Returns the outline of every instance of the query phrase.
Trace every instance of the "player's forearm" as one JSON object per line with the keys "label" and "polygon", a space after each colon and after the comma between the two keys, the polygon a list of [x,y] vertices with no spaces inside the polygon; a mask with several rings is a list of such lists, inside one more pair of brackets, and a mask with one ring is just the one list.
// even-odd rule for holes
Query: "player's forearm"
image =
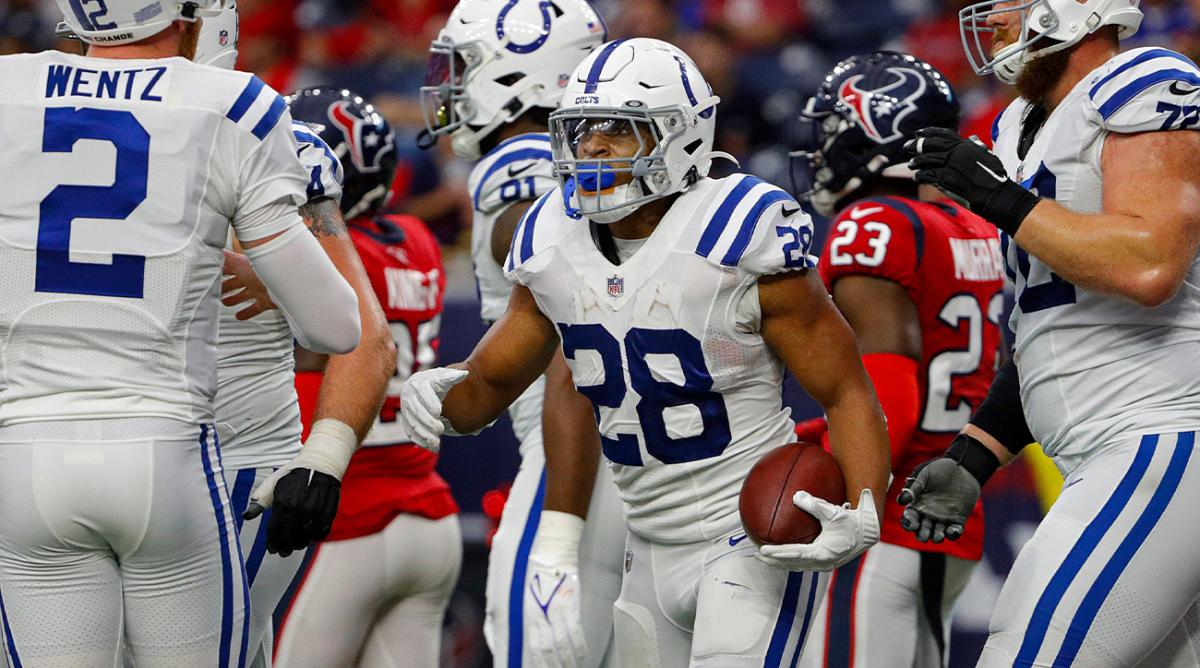
{"label": "player's forearm", "polygon": [[889,439],[882,412],[873,392],[865,381],[865,373],[862,378],[847,379],[834,401],[829,402],[824,406],[829,424],[830,448],[843,473],[848,500],[855,504],[863,488],[872,490],[881,517],[891,468]]}
{"label": "player's forearm", "polygon": [[1080,287],[1096,292],[1125,297],[1145,306],[1155,306],[1169,300],[1181,285],[1196,248],[1196,241],[1176,234],[1146,218],[1116,213],[1086,214],[1075,212],[1051,200],[1042,199],[1022,223],[1015,238],[1022,248],[1042,261],[1061,277]]}
{"label": "player's forearm", "polygon": [[544,502],[544,509],[569,513],[585,519],[587,515],[600,459],[600,442],[590,401],[576,390],[569,369],[561,353],[557,353],[548,371],[542,420],[543,439],[546,461],[546,490]]}

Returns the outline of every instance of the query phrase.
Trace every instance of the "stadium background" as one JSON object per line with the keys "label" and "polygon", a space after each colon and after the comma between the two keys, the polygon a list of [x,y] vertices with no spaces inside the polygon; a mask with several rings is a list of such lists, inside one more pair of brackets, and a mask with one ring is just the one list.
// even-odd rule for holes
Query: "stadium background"
{"label": "stadium background", "polygon": [[[692,56],[722,101],[718,109],[717,148],[737,156],[744,170],[786,187],[790,182],[787,153],[798,111],[828,69],[845,56],[881,48],[913,53],[938,67],[954,84],[964,108],[963,134],[987,138],[994,115],[1008,102],[1007,91],[992,78],[975,77],[966,63],[959,40],[957,14],[964,0],[593,0],[608,24],[610,37],[657,37],[676,43]],[[470,165],[455,159],[446,143],[427,153],[416,149],[413,140],[422,120],[416,93],[423,79],[427,49],[455,0],[241,0],[241,69],[253,71],[282,93],[307,85],[330,84],[351,88],[371,99],[396,127],[400,164],[391,209],[425,218],[443,243],[449,280],[441,344],[442,362],[463,360],[483,332],[468,251],[471,208],[465,186]],[[440,467],[463,510],[464,570],[446,623],[443,666],[460,668],[490,665],[481,632],[487,544],[518,462],[516,444],[506,420],[475,437],[452,440],[443,451]],[[1046,459],[1029,455],[996,477],[985,492],[988,529],[984,560],[959,602],[952,642],[951,667],[973,665],[984,640],[993,603],[1014,556],[1032,532],[1045,507],[1052,501],[1061,481]],[[0,0],[0,54],[79,48],[52,36],[59,16],[52,0]],[[1141,0],[1146,19],[1132,46],[1164,45],[1200,61],[1200,0]],[[791,382],[785,396],[798,419],[815,415],[818,409]],[[818,220],[818,242],[824,237],[823,221]]]}

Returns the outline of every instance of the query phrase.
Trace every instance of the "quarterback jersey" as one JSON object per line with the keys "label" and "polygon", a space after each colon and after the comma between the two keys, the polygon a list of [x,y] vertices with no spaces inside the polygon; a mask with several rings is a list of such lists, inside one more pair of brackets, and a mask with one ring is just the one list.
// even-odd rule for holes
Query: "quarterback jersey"
{"label": "quarterback jersey", "polygon": [[[1052,457],[1076,457],[1127,434],[1185,431],[1200,425],[1200,309],[1200,267],[1194,262],[1177,295],[1159,307],[1147,308],[1122,298],[1098,294],[1071,284],[1006,238],[1003,243],[1009,273],[1016,285],[1016,305],[1010,322],[1016,335],[1015,358],[1020,376],[1023,405],[1031,431]],[[1013,102],[996,121],[995,151],[1015,180],[1034,192],[1081,213],[1099,213],[1102,209],[1103,176],[1100,159],[1106,136],[1115,133],[1200,130],[1200,70],[1184,56],[1161,48],[1142,48],[1119,54],[1083,79],[1049,115],[1026,154],[1018,156],[1018,143],[1030,106],[1024,99]]]}
{"label": "quarterback jersey", "polygon": [[[293,337],[286,319],[278,309],[268,311],[248,320],[237,320],[236,313],[248,305],[241,304],[234,307],[220,306],[217,372],[218,384],[214,407],[224,466],[231,469],[270,467],[284,465],[299,452],[301,428],[293,382],[294,362]],[[293,120],[292,133],[297,142],[298,155],[310,180],[306,190],[310,202],[325,197],[340,203],[342,174],[339,160],[328,145],[306,124]]]}
{"label": "quarterback jersey", "polygon": [[295,207],[304,201],[308,177],[298,160],[285,100],[252,75],[198,65],[184,59],[117,60],[48,53],[0,57],[0,133],[6,149],[0,172],[6,195],[0,218],[0,264],[5,268],[0,295],[0,426],[27,421],[153,416],[195,423],[211,421],[216,382],[216,345],[222,254],[231,222],[241,240],[257,240],[301,224],[299,216],[278,216],[280,205]]}
{"label": "quarterback jersey", "polygon": [[502,267],[496,263],[491,251],[491,237],[497,218],[511,205],[517,202],[534,200],[555,187],[557,182],[553,175],[553,166],[549,134],[529,133],[510,138],[500,143],[473,168],[468,181],[468,186],[473,205],[472,256],[481,306],[481,317],[488,322],[497,321],[506,310],[511,289]]}
{"label": "quarterback jersey", "polygon": [[[436,520],[458,511],[446,482],[436,472],[437,455],[414,445],[397,420],[402,385],[414,372],[430,368],[436,363],[446,278],[437,240],[420,219],[403,215],[387,215],[372,219],[360,218],[350,223],[351,236],[385,315],[397,348],[397,369],[390,382],[380,415],[360,448],[352,458],[343,480],[342,497],[329,540],[344,540],[379,532],[398,514],[412,514]],[[311,415],[319,388],[319,374],[304,373],[296,375],[307,426],[311,424]]]}
{"label": "quarterback jersey", "polygon": [[[837,280],[847,276],[868,276],[890,280],[903,288],[917,309],[922,334],[922,356],[918,363],[918,387],[922,401],[916,429],[892,461],[893,482],[886,498],[897,498],[908,476],[923,462],[940,456],[984,399],[994,377],[1000,341],[999,320],[1003,306],[1004,269],[995,228],[972,213],[946,200],[929,203],[895,196],[862,199],[836,216],[820,262],[820,274],[831,292]],[[921,551],[940,552],[968,559],[979,559],[982,552],[983,528],[982,503],[978,503],[961,539],[937,544],[920,542],[900,525],[903,506],[886,502],[881,534],[882,541]]]}
{"label": "quarterback jersey", "polygon": [[783,363],[761,339],[757,287],[759,276],[816,266],[809,252],[812,236],[811,221],[788,194],[754,177],[737,175],[718,180],[702,179],[676,200],[642,248],[623,264],[614,267],[597,249],[589,223],[568,216],[559,189],[537,200],[515,232],[507,266],[508,276],[530,289],[542,313],[556,324],[577,388],[594,404],[604,455],[611,462],[630,530],[652,542],[684,543],[715,539],[741,526],[737,506],[741,483],[753,465],[767,450],[791,442],[794,424],[782,402]]}

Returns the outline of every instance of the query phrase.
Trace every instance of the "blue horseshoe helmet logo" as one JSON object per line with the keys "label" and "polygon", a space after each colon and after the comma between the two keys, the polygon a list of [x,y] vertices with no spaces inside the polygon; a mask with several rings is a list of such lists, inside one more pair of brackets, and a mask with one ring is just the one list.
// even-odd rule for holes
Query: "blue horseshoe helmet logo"
{"label": "blue horseshoe helmet logo", "polygon": [[[552,3],[548,0],[542,0],[537,4],[542,16],[543,24],[541,34],[530,43],[522,44],[510,41],[504,47],[511,52],[521,54],[533,52],[542,46],[548,38],[552,18],[551,13]],[[505,38],[504,22],[507,15],[521,0],[509,0],[500,11],[497,20],[496,29],[497,37],[502,40]],[[555,13],[561,15],[560,10]]]}

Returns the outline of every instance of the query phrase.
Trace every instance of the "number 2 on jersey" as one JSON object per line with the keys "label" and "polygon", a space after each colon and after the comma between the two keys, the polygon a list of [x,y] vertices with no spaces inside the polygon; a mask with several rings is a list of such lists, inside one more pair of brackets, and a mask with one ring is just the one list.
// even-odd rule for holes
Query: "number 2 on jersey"
{"label": "number 2 on jersey", "polygon": [[861,266],[878,267],[883,263],[892,234],[891,228],[885,224],[873,221],[867,222],[861,226],[862,231],[875,235],[867,240],[867,244],[871,250],[871,254],[860,253],[852,254],[843,249],[853,244],[861,228],[856,221],[847,219],[840,222],[836,229],[838,236],[830,242],[829,252],[831,265],[837,266],[850,265],[856,262]]}
{"label": "number 2 on jersey", "polygon": [[[633,328],[626,334],[624,342],[632,388],[640,397],[636,409],[648,453],[663,463],[669,464],[696,461],[721,455],[732,439],[724,397],[712,390],[713,380],[707,368],[700,341],[683,329],[662,330]],[[574,361],[579,351],[593,351],[600,356],[605,380],[597,385],[578,386],[578,391],[592,401],[598,425],[601,407],[616,409],[621,406],[629,389],[624,383],[621,361],[621,343],[600,324],[560,325],[564,355]],[[613,439],[601,433],[601,441],[605,456],[614,463],[635,466],[643,465],[636,434],[618,432]],[[671,408],[693,406],[700,415],[702,427],[700,434],[673,439],[668,432],[665,413]],[[658,369],[651,369],[651,357],[674,357],[683,376],[683,385],[660,379],[664,374]]]}
{"label": "number 2 on jersey", "polygon": [[134,298],[143,298],[145,256],[113,254],[109,264],[71,261],[71,225],[75,219],[125,220],[147,197],[150,136],[130,111],[62,107],[46,109],[42,152],[47,153],[73,153],[78,141],[97,140],[111,143],[117,152],[113,186],[59,185],[40,202],[35,283],[35,291]]}
{"label": "number 2 on jersey", "polygon": [[[935,355],[930,359],[927,369],[927,392],[919,429],[927,432],[944,433],[957,433],[967,422],[974,408],[960,399],[955,406],[950,407],[950,399],[953,395],[953,382],[955,377],[969,375],[976,372],[983,360],[984,316],[981,305],[974,295],[964,293],[955,295],[944,304],[938,315],[940,322],[954,329],[959,329],[963,320],[967,321],[967,347],[963,349],[946,350]],[[1003,306],[1003,293],[995,293],[987,304],[986,319],[994,326],[998,326]]]}

